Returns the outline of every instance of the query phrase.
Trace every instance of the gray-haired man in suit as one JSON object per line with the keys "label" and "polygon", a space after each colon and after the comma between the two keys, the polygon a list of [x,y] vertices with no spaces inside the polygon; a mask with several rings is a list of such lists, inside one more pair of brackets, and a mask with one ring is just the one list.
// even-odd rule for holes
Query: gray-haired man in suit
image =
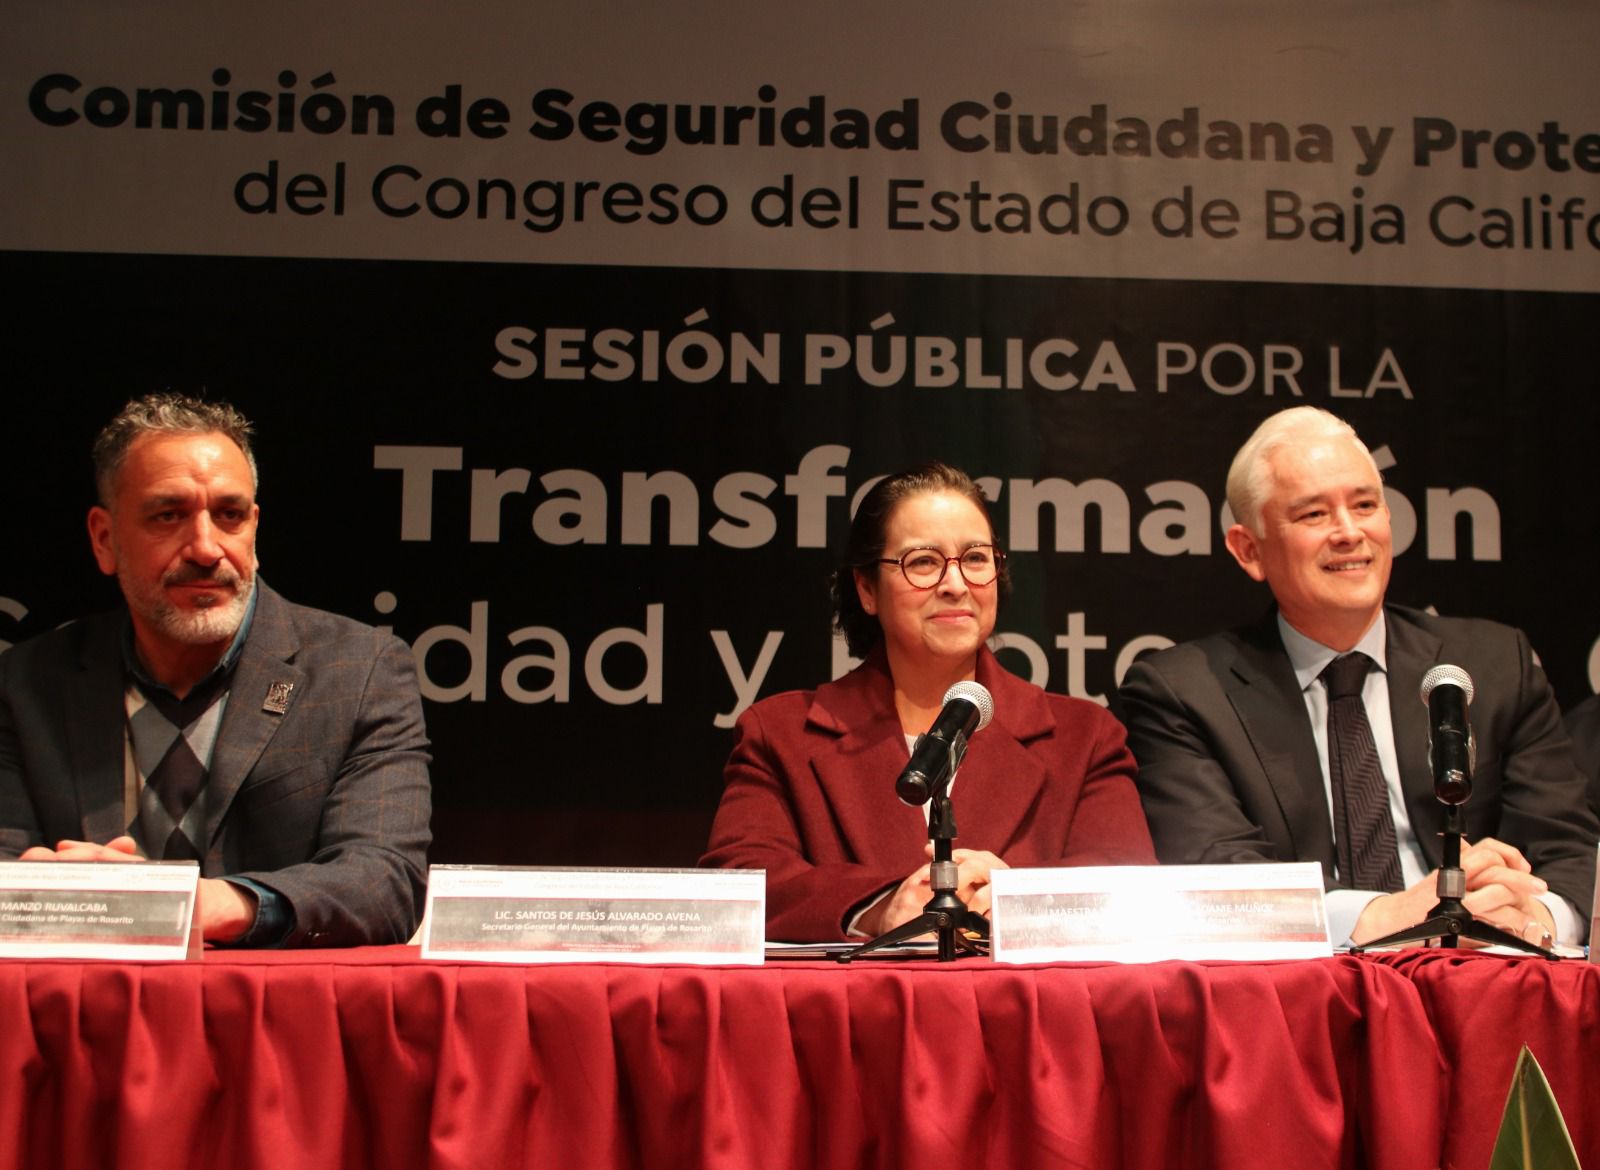
{"label": "gray-haired man in suit", "polygon": [[412,657],[399,639],[342,617],[289,603],[257,578],[257,477],[248,421],[226,405],[164,393],[133,401],[97,436],[94,453],[99,502],[87,516],[91,545],[101,571],[117,578],[128,607],[44,634],[0,655],[0,856],[34,860],[194,859],[201,864],[199,914],[207,941],[252,946],[334,946],[402,942],[415,928],[423,891],[430,805],[428,746]]}
{"label": "gray-haired man in suit", "polygon": [[1351,427],[1324,410],[1298,406],[1269,417],[1240,449],[1228,474],[1228,497],[1237,521],[1227,533],[1227,547],[1247,576],[1270,587],[1277,607],[1254,625],[1172,647],[1136,662],[1124,680],[1119,703],[1139,767],[1138,785],[1159,857],[1167,864],[1315,860],[1323,865],[1334,937],[1364,943],[1423,921],[1434,906],[1444,816],[1428,766],[1428,715],[1418,696],[1423,675],[1438,663],[1463,667],[1477,686],[1471,709],[1477,763],[1462,858],[1468,911],[1531,942],[1582,942],[1594,883],[1596,820],[1587,803],[1550,688],[1521,631],[1487,621],[1439,617],[1385,603],[1393,552],[1388,510],[1377,466]]}

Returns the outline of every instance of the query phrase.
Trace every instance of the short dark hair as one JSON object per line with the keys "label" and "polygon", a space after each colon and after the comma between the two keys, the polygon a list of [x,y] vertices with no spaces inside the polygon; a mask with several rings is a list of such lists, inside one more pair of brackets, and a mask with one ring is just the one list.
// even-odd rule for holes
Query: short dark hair
{"label": "short dark hair", "polygon": [[[879,619],[863,610],[855,585],[854,570],[877,567],[875,561],[884,555],[887,526],[894,509],[907,498],[927,493],[946,491],[960,495],[971,501],[983,516],[993,540],[994,527],[983,491],[966,472],[940,462],[929,462],[882,478],[863,498],[853,519],[842,557],[830,580],[835,626],[845,637],[850,654],[861,658],[883,638]],[[1003,598],[1011,585],[1008,571],[1003,562],[996,582]]]}
{"label": "short dark hair", "polygon": [[96,488],[102,507],[111,507],[115,493],[115,481],[129,450],[136,440],[147,434],[222,434],[235,443],[244,455],[250,468],[253,488],[259,486],[257,467],[250,441],[253,425],[233,406],[172,392],[158,392],[132,400],[96,435],[92,450]]}

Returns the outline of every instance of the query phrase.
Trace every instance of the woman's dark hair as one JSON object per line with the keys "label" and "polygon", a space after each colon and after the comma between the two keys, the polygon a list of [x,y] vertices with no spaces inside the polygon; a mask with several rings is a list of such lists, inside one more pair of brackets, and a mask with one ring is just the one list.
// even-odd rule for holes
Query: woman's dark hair
{"label": "woman's dark hair", "polygon": [[[978,508],[993,535],[994,529],[985,498],[977,483],[962,470],[937,462],[930,462],[884,477],[864,496],[852,522],[843,555],[830,580],[835,627],[844,634],[850,654],[862,658],[883,636],[878,619],[863,609],[855,586],[854,569],[877,569],[876,560],[884,555],[887,524],[896,507],[907,498],[927,493],[946,491],[966,497]],[[997,583],[1002,598],[1010,587],[1010,578],[1003,562]]]}

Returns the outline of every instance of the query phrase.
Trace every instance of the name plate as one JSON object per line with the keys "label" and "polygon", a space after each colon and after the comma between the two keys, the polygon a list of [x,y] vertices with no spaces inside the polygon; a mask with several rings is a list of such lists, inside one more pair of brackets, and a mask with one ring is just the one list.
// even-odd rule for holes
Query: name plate
{"label": "name plate", "polygon": [[765,872],[760,870],[646,869],[452,866],[431,866],[421,952],[424,959],[518,962],[618,962],[717,964],[761,964],[765,922]]}
{"label": "name plate", "polygon": [[121,960],[181,960],[189,956],[199,868],[194,862],[9,862],[0,863],[0,956],[24,958],[64,957]]}
{"label": "name plate", "polygon": [[992,871],[992,951],[995,961],[1018,963],[1061,961],[1147,962],[1168,959],[1282,959],[1331,955],[1321,867],[1308,862],[1287,864],[1009,869]]}

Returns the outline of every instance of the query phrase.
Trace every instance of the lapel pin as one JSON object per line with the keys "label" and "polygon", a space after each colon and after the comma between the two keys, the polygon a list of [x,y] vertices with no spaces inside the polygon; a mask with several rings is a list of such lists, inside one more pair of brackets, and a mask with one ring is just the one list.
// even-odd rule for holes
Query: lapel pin
{"label": "lapel pin", "polygon": [[270,684],[262,706],[263,711],[270,714],[282,715],[286,712],[296,684],[294,682],[281,681]]}

